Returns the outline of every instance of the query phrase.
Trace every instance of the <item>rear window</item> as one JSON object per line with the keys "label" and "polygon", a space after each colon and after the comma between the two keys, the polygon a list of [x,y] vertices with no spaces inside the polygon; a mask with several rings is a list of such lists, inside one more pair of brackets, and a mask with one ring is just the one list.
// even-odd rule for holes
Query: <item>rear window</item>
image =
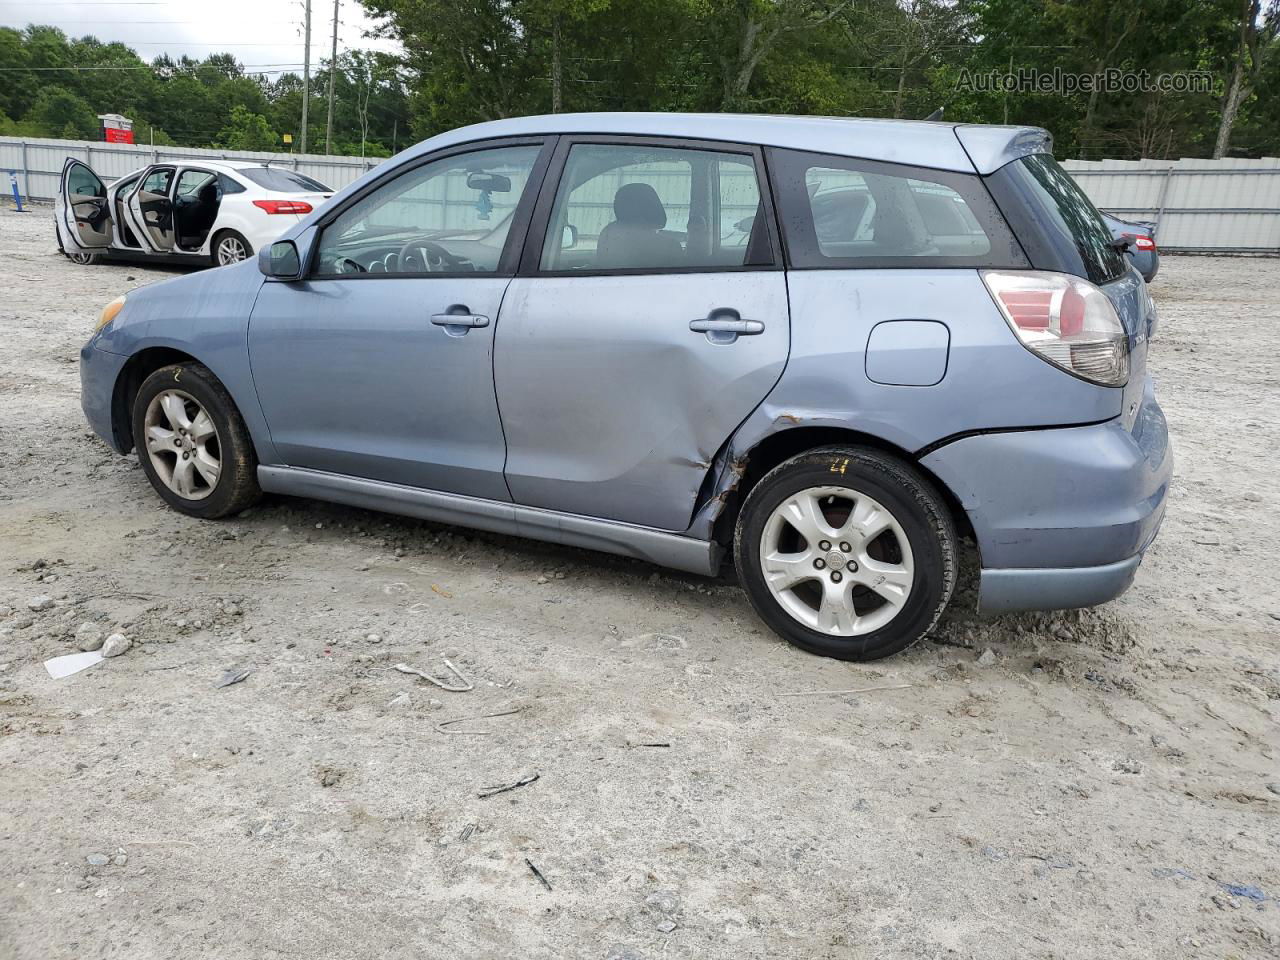
{"label": "rear window", "polygon": [[313,179],[294,171],[275,168],[253,167],[237,169],[238,173],[259,186],[272,191],[288,193],[331,193],[330,188]]}
{"label": "rear window", "polygon": [[1123,254],[1113,246],[1113,238],[1096,208],[1067,172],[1048,154],[1035,154],[1009,163],[989,179],[992,193],[1009,219],[1036,267],[1075,274],[1099,285],[1123,276],[1128,268]]}
{"label": "rear window", "polygon": [[791,151],[777,151],[774,155],[792,264],[797,268],[995,266],[1025,266],[1024,258],[978,177],[922,168]]}

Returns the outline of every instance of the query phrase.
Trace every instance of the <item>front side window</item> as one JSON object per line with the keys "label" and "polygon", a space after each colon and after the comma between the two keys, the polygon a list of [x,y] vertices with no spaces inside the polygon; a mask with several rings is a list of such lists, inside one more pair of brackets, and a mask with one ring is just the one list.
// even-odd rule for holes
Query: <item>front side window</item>
{"label": "front side window", "polygon": [[788,151],[777,151],[778,180],[785,209],[783,218],[795,267],[959,266],[1021,265],[1023,256],[977,177],[883,163]]}
{"label": "front side window", "polygon": [[71,164],[67,177],[68,193],[74,196],[85,197],[105,197],[105,188],[100,179],[86,166],[79,163]]}
{"label": "front side window", "polygon": [[576,144],[569,151],[552,211],[541,256],[541,269],[548,272],[702,270],[731,269],[768,263],[771,258],[754,159],[750,154],[632,145]]}
{"label": "front side window", "polygon": [[173,168],[163,168],[152,172],[146,176],[140,187],[140,192],[167,197],[174,173]]}
{"label": "front side window", "polygon": [[321,234],[315,276],[329,276],[365,273],[442,274],[491,273],[497,271],[515,213],[527,186],[541,147],[531,145],[481,150],[435,160],[397,176],[343,211]]}

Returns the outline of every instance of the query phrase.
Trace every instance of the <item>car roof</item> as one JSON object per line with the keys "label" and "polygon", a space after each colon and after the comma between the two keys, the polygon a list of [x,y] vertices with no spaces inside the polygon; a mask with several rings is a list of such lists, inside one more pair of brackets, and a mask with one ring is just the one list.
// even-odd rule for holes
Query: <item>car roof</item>
{"label": "car roof", "polygon": [[620,112],[541,115],[498,120],[462,127],[433,137],[404,152],[405,160],[445,147],[496,137],[561,134],[645,135],[684,139],[717,140],[788,148],[955,171],[989,173],[1022,155],[1051,152],[1052,139],[1046,130],[1034,127],[958,124],[931,121],[736,114],[633,113]]}

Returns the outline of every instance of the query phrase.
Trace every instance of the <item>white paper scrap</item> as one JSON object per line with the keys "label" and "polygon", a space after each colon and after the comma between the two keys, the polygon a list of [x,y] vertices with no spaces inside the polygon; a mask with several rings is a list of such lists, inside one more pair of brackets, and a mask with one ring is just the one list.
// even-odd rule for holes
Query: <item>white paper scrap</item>
{"label": "white paper scrap", "polygon": [[98,663],[104,659],[100,649],[61,656],[49,659],[43,663],[52,679],[61,679],[81,671]]}

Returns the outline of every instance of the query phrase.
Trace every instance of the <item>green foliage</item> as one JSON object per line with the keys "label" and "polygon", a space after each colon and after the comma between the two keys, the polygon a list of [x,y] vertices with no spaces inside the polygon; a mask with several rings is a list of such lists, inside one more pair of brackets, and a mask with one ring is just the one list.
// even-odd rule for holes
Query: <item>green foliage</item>
{"label": "green foliage", "polygon": [[53,136],[70,139],[96,139],[100,123],[93,108],[79,96],[61,87],[47,87],[40,92],[28,114],[28,119],[38,124],[44,129],[54,131]]}
{"label": "green foliage", "polygon": [[230,150],[251,151],[271,151],[277,149],[280,141],[279,135],[271,129],[265,117],[250,111],[247,107],[238,104],[232,108],[229,123],[216,135],[213,146]]}
{"label": "green foliage", "polygon": [[[308,150],[324,153],[329,86],[334,88],[333,152],[380,157],[444,130],[497,118],[556,111],[730,111],[919,118],[943,106],[947,121],[1033,124],[1052,131],[1059,156],[1209,156],[1217,142],[1227,82],[1242,62],[1248,75],[1230,143],[1234,155],[1280,154],[1280,40],[1274,31],[1257,31],[1258,43],[1241,45],[1243,0],[787,0],[362,0],[358,0],[377,22],[379,34],[399,40],[405,52],[399,59],[358,50],[341,53],[332,76],[326,61],[315,64],[309,108]],[[302,82],[299,75],[253,76],[230,54],[143,60],[128,47],[33,24],[22,30],[0,28],[0,130],[28,135],[98,138],[96,115],[112,111],[134,119],[136,141],[279,151],[284,132],[301,142]],[[961,87],[960,77],[1021,70],[1083,74],[1111,68],[1162,74],[1206,69],[1218,79],[1215,90],[1198,93],[985,92]],[[1280,23],[1280,0],[1259,0],[1258,24]]]}

